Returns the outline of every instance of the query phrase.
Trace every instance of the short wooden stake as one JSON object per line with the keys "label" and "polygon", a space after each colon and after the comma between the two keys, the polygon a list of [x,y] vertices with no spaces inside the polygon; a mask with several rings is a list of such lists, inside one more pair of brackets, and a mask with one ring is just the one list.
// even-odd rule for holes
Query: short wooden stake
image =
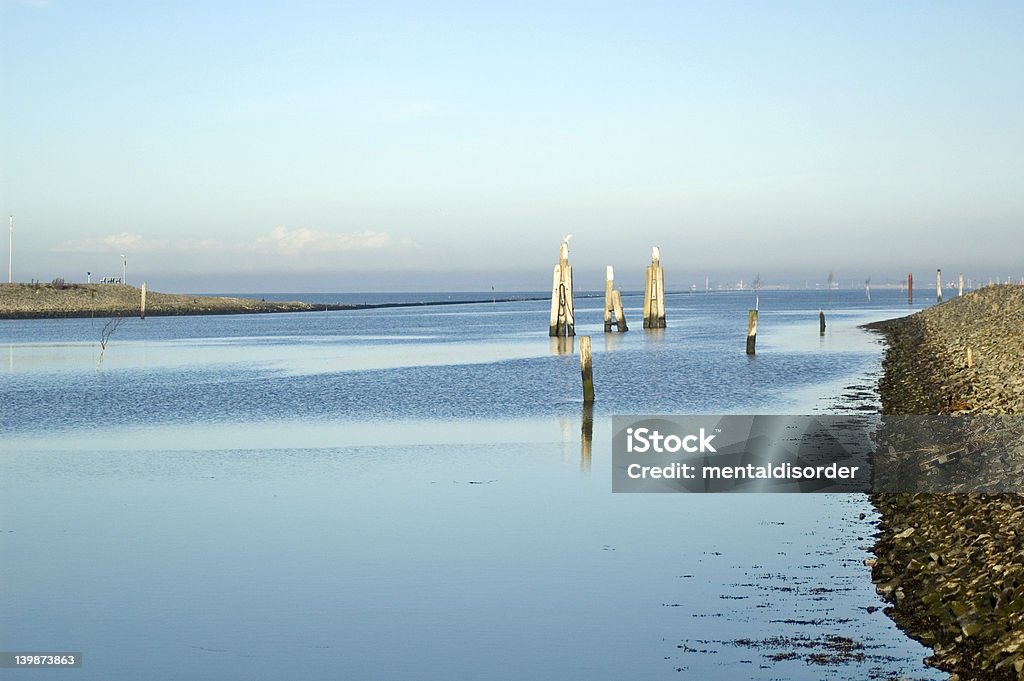
{"label": "short wooden stake", "polygon": [[593,376],[592,373],[592,363],[591,340],[590,336],[580,336],[580,355],[583,396],[584,404],[592,404],[595,400]]}
{"label": "short wooden stake", "polygon": [[569,236],[561,243],[559,263],[554,267],[553,278],[553,285],[549,331],[549,336],[574,336],[574,329],[573,295],[572,282],[572,269],[568,261],[568,242]]}
{"label": "short wooden stake", "polygon": [[972,347],[968,346],[966,351],[967,365],[968,369],[973,367],[973,354]]}
{"label": "short wooden stake", "polygon": [[749,310],[748,315],[748,325],[746,347],[746,354],[751,355],[755,354],[758,313],[757,310]]}
{"label": "short wooden stake", "polygon": [[907,278],[907,286],[908,300],[908,304],[913,304],[913,276],[911,272]]}
{"label": "short wooden stake", "polygon": [[664,279],[663,270],[660,264],[660,249],[655,246],[652,250],[652,263],[647,267],[646,274],[643,328],[666,328],[664,290]]}
{"label": "short wooden stake", "polygon": [[962,272],[958,275],[958,297],[962,297],[964,289],[964,278]]}
{"label": "short wooden stake", "polygon": [[936,287],[937,303],[942,303],[942,280],[941,269],[937,269],[937,280]]}
{"label": "short wooden stake", "polygon": [[826,325],[825,316],[823,310],[819,310],[819,331],[821,336],[825,336]]}
{"label": "short wooden stake", "polygon": [[140,313],[140,317],[145,320],[146,304],[147,285],[144,281],[141,285],[141,294]]}
{"label": "short wooden stake", "polygon": [[617,323],[618,332],[624,332],[628,331],[627,323],[624,314],[620,291],[613,289],[612,296],[613,309]]}

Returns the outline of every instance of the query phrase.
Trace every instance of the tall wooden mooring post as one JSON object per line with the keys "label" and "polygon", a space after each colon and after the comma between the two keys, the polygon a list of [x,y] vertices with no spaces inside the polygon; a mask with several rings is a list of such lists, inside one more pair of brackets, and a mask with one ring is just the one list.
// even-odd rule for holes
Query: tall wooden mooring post
{"label": "tall wooden mooring post", "polygon": [[646,275],[643,328],[666,328],[665,316],[664,283],[663,269],[660,263],[660,250],[656,245],[652,250],[652,260],[646,271]]}
{"label": "tall wooden mooring post", "polygon": [[614,289],[614,271],[612,265],[606,266],[606,276],[604,312],[604,328],[605,332],[612,332],[613,321],[619,332],[624,332],[629,330],[624,316],[621,299],[621,294],[619,290]]}
{"label": "tall wooden mooring post", "polygon": [[559,262],[555,265],[553,275],[553,286],[549,330],[549,336],[574,336],[574,322],[572,276],[572,269],[568,260],[568,242],[572,235],[567,235],[560,246]]}

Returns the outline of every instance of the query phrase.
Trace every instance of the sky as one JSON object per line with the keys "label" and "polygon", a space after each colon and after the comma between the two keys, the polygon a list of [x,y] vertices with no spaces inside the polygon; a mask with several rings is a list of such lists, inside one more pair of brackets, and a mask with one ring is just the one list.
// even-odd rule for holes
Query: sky
{"label": "sky", "polygon": [[119,276],[124,253],[129,282],[169,291],[544,290],[561,241],[568,233],[577,288],[602,289],[604,265],[613,264],[622,288],[639,288],[652,245],[660,246],[668,285],[760,276],[767,284],[803,278],[882,281],[914,271],[925,278],[938,267],[979,277],[1024,275],[1024,2],[444,2],[360,2],[0,0],[0,212],[14,216],[14,280]]}

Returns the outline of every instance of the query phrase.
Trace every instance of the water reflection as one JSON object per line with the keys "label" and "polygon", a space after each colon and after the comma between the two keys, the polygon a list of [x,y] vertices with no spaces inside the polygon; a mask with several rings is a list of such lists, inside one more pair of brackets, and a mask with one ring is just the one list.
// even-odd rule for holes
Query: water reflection
{"label": "water reflection", "polygon": [[608,332],[604,334],[604,348],[607,353],[618,349],[622,346],[622,336],[618,333]]}
{"label": "water reflection", "polygon": [[654,344],[660,345],[664,342],[666,329],[664,328],[644,328],[644,337],[646,339]]}
{"label": "water reflection", "polygon": [[592,403],[584,403],[582,407],[581,426],[580,465],[581,472],[586,473],[590,473],[591,465],[593,436],[594,416]]}
{"label": "water reflection", "polygon": [[574,336],[558,336],[550,338],[550,346],[551,354],[562,356],[569,355],[574,352]]}

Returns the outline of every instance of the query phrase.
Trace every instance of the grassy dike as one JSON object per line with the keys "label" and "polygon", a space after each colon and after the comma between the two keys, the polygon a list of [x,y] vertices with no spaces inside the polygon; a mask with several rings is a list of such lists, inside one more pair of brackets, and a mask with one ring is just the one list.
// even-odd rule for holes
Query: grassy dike
{"label": "grassy dike", "polygon": [[[117,284],[68,284],[57,286],[50,284],[15,284],[0,284],[0,319],[13,319],[110,316],[136,316],[140,315],[141,289],[132,286]],[[320,305],[298,302],[279,302],[240,298],[174,294],[147,291],[146,316],[298,312],[331,309],[347,309],[354,306]]]}
{"label": "grassy dike", "polygon": [[[935,649],[928,663],[952,673],[952,679],[1024,679],[1024,494],[903,494],[873,494],[872,501],[881,514],[872,575],[880,592],[892,606],[886,611],[908,634]],[[907,317],[871,326],[885,334],[888,343],[880,386],[883,414],[1024,414],[1024,288],[1016,286],[991,286]],[[972,350],[972,365],[968,367],[967,348]]]}

